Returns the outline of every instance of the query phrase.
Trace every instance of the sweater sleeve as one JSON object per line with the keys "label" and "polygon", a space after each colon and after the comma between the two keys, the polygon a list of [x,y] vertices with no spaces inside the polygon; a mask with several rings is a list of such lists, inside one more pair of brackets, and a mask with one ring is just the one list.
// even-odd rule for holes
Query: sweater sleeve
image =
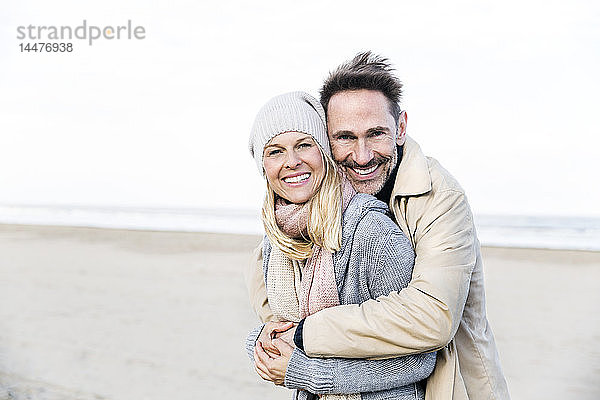
{"label": "sweater sleeve", "polygon": [[245,346],[247,354],[251,361],[254,362],[254,350],[256,343],[257,340],[265,325],[263,324],[253,329],[248,335],[246,339]]}
{"label": "sweater sleeve", "polygon": [[[285,385],[290,388],[303,389],[319,394],[345,394],[386,390],[418,382],[428,377],[434,369],[437,354],[433,352],[379,360],[340,358],[321,359],[308,357],[302,350],[296,348],[286,370]],[[395,224],[380,212],[371,212],[364,217],[355,232],[349,264],[349,268],[365,271],[365,275],[346,276],[348,281],[356,280],[365,282],[346,282],[346,285],[367,285],[370,297],[375,298],[406,287],[411,278],[412,269],[414,262],[414,253],[408,240]]]}
{"label": "sweater sleeve", "polygon": [[303,389],[316,394],[347,394],[380,391],[399,387],[423,380],[431,374],[435,365],[436,353],[427,353],[410,356],[381,360],[327,358],[329,359],[310,358],[302,350],[295,348],[287,367],[285,379],[285,386],[292,389]]}

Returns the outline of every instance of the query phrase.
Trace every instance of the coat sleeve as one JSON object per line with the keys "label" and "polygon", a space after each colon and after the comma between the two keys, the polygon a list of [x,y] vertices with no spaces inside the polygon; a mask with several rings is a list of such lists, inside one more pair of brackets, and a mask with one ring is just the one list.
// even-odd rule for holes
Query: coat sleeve
{"label": "coat sleeve", "polygon": [[252,308],[263,323],[272,321],[274,317],[269,305],[266,290],[264,278],[262,248],[263,250],[263,242],[254,250],[251,260],[246,266],[244,270],[244,276],[248,292],[250,303]]}
{"label": "coat sleeve", "polygon": [[[343,358],[311,358],[299,349],[295,349],[286,370],[285,384],[288,388],[303,389],[319,394],[346,394],[387,390],[411,384],[427,378],[433,370],[436,360],[435,352],[378,360]],[[410,280],[414,259],[414,252],[407,238],[391,220],[380,212],[370,212],[361,220],[355,232],[348,265],[353,271],[345,276],[346,285],[366,286],[371,297],[376,298],[407,286]]]}
{"label": "coat sleeve", "polygon": [[303,341],[305,353],[313,357],[388,358],[432,351],[442,348],[450,342],[457,330],[468,293],[471,274],[476,260],[476,240],[470,208],[463,193],[456,190],[446,190],[426,199],[410,197],[408,201],[422,202],[417,205],[422,212],[416,218],[415,231],[410,233],[415,248],[416,258],[411,281],[406,288],[358,305],[344,305],[325,309],[308,317],[304,322]]}

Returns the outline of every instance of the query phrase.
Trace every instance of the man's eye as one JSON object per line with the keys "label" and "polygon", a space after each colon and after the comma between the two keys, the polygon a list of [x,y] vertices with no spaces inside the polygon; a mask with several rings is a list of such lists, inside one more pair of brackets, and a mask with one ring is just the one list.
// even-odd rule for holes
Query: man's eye
{"label": "man's eye", "polygon": [[376,137],[377,136],[385,135],[385,132],[383,131],[377,130],[379,131],[374,131],[372,132],[372,136]]}
{"label": "man's eye", "polygon": [[338,137],[337,135],[337,140],[341,140],[345,141],[353,139],[353,137],[349,135],[339,135]]}

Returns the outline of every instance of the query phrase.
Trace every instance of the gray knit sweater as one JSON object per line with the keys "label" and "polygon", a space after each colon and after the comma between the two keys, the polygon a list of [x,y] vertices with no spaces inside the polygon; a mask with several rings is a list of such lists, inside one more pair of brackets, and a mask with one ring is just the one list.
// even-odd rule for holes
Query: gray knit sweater
{"label": "gray knit sweater", "polygon": [[[356,194],[343,214],[342,248],[334,254],[335,276],[341,304],[359,304],[367,300],[398,291],[407,286],[411,278],[414,261],[414,252],[407,238],[386,214],[387,206],[370,195]],[[431,373],[435,365],[436,353],[414,355],[383,360],[348,359],[336,358],[324,359],[308,357],[302,350],[295,348],[286,371],[285,386],[297,390],[293,398],[308,399],[308,392],[319,394],[337,393],[341,394],[360,393],[363,400],[404,399],[424,399],[424,381]],[[253,359],[254,346],[262,326],[251,331],[247,339],[246,346],[249,357]],[[263,266],[266,278],[271,245],[265,237],[263,252]]]}

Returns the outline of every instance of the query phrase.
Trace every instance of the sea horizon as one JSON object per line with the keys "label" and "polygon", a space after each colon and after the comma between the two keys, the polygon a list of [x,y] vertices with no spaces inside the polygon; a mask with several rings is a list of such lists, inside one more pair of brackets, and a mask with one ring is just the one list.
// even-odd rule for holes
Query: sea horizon
{"label": "sea horizon", "polygon": [[[0,205],[0,224],[88,227],[95,228],[218,233],[262,235],[263,231],[259,210],[232,208],[209,208],[106,206],[59,205]],[[546,216],[475,214],[474,218],[479,240],[483,246],[594,251],[600,251],[600,217],[592,216]]]}

